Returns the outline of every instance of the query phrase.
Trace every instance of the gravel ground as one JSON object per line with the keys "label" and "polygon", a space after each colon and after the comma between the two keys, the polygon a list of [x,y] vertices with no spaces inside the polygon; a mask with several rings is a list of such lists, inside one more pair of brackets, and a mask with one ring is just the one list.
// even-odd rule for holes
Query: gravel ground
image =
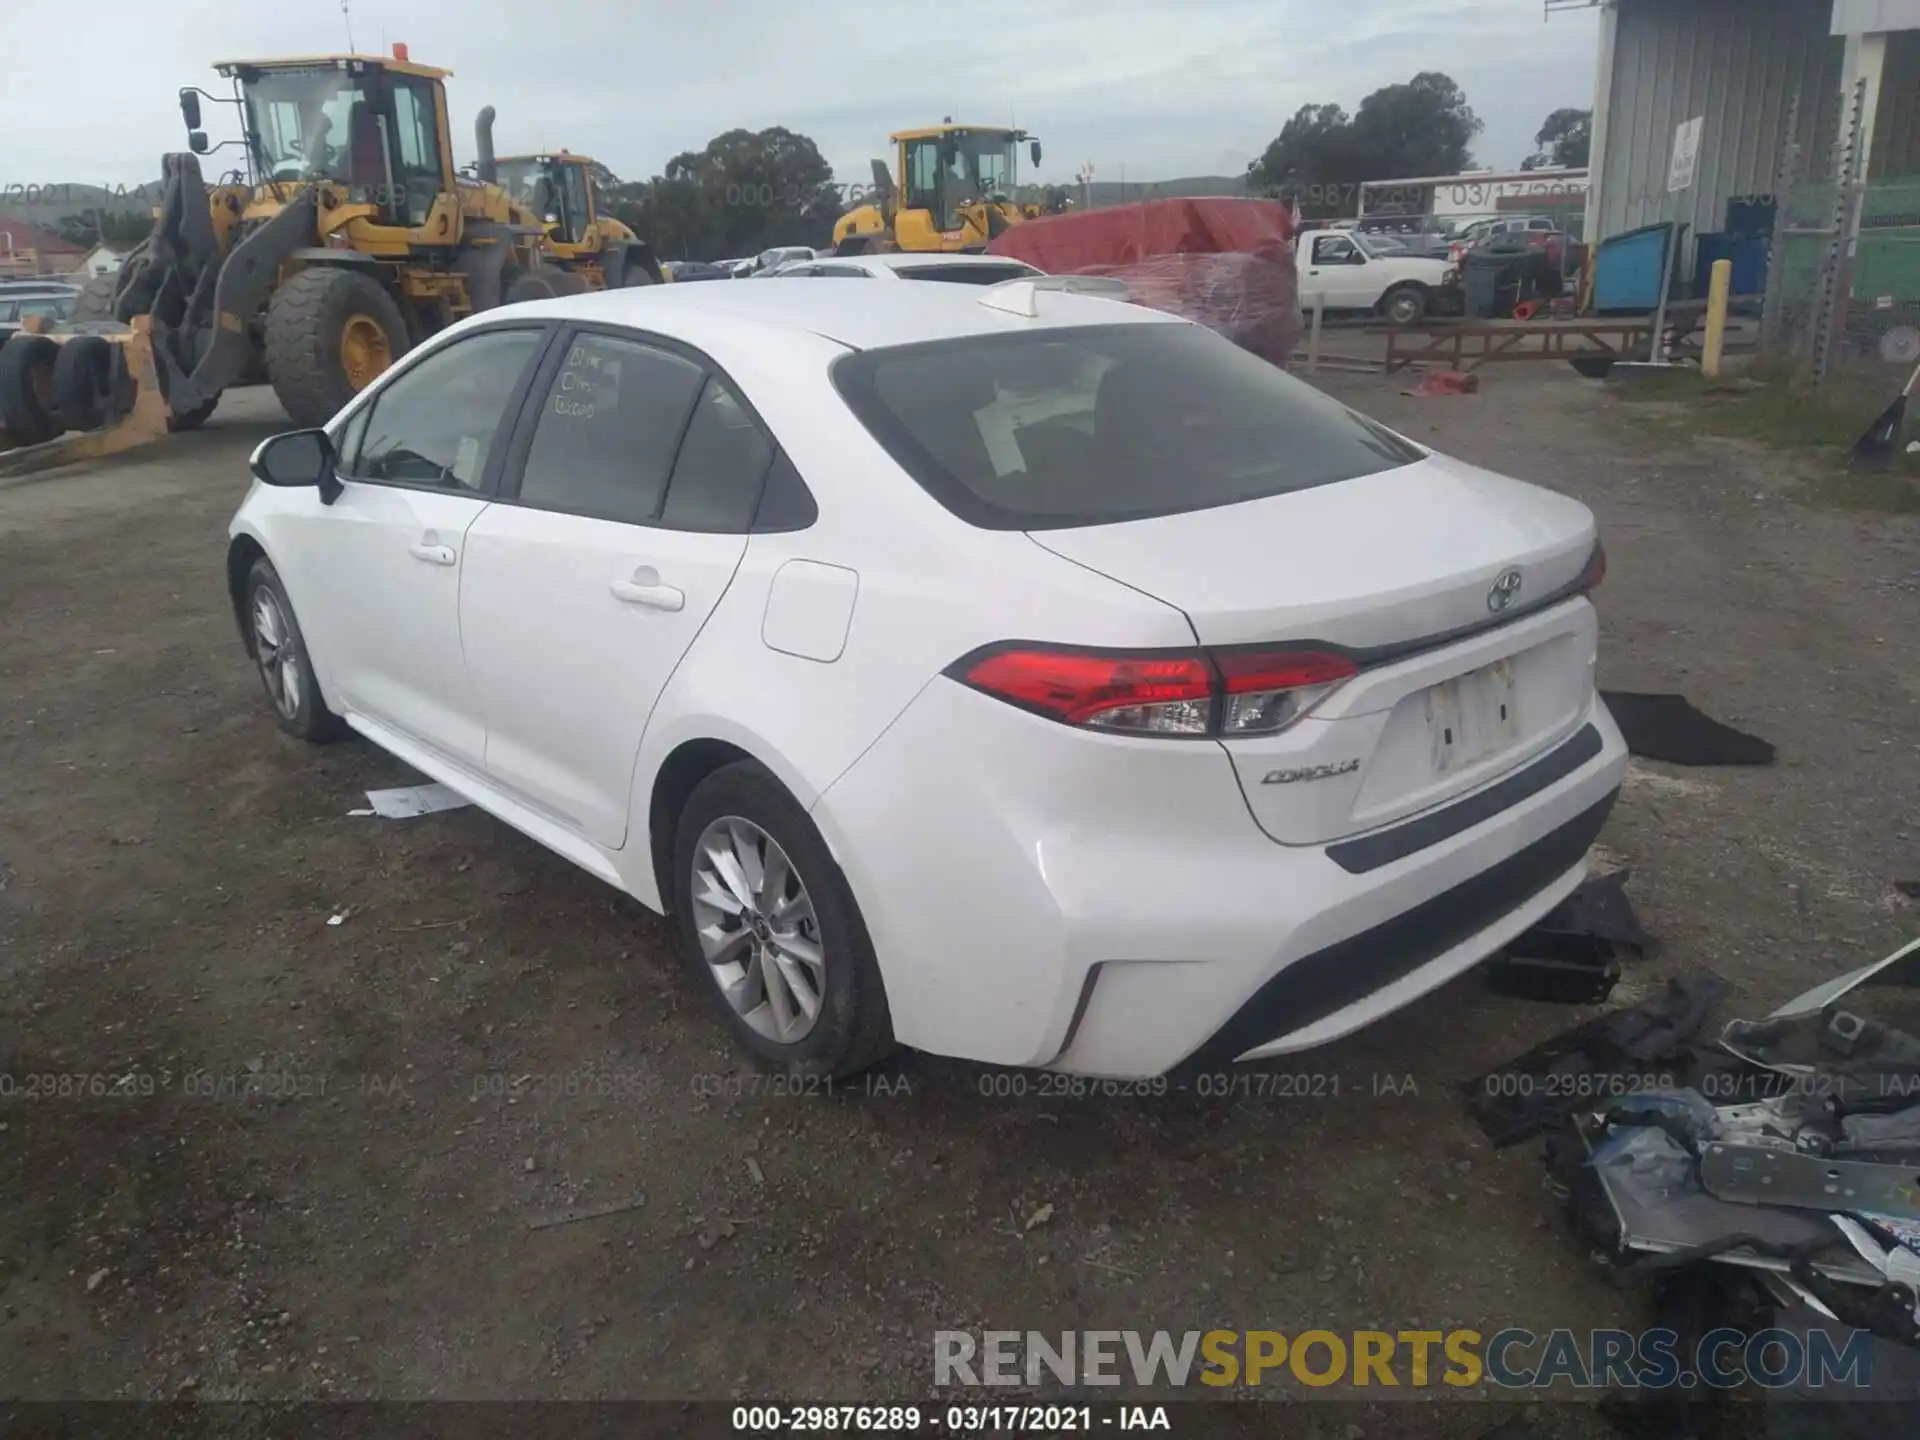
{"label": "gravel ground", "polygon": [[[1553,1327],[1643,1323],[1638,1297],[1608,1287],[1561,1227],[1530,1145],[1494,1154],[1465,1116],[1456,1086],[1588,1013],[1490,996],[1473,976],[1361,1036],[1267,1072],[1311,1077],[1263,1097],[1042,1097],[1022,1078],[913,1055],[835,1094],[757,1094],[674,955],[665,923],[471,808],[402,823],[347,816],[369,788],[418,778],[360,741],[314,750],[277,733],[238,643],[221,576],[225,525],[244,488],[246,452],[279,419],[269,400],[240,393],[206,429],[136,456],[0,492],[0,976],[0,1395],[9,1398],[915,1398],[929,1394],[934,1329]],[[1328,387],[1428,445],[1573,493],[1598,511],[1613,565],[1601,595],[1603,684],[1684,692],[1707,712],[1776,742],[1781,761],[1768,769],[1687,771],[1637,763],[1602,841],[1661,946],[1621,987],[1629,999],[1681,968],[1712,967],[1761,1007],[1893,948],[1916,918],[1890,882],[1919,876],[1920,525],[1821,509],[1792,464],[1733,442],[1679,439],[1560,367],[1510,366],[1475,396],[1413,400],[1385,377],[1339,376]],[[1476,1434],[1505,1407],[1453,1406],[1422,1432]],[[80,1076],[75,1093],[28,1093],[37,1075]],[[92,1095],[92,1076],[124,1077],[120,1096]]]}

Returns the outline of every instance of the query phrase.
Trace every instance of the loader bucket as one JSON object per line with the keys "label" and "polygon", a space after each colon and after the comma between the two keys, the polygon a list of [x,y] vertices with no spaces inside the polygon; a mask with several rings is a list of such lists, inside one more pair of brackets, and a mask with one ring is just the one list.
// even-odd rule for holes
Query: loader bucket
{"label": "loader bucket", "polygon": [[[24,445],[11,431],[0,427],[0,480],[115,454],[147,443],[168,434],[170,411],[161,391],[154,359],[149,316],[137,316],[124,332],[96,338],[81,334],[30,335],[58,347],[80,341],[111,346],[111,361],[106,386],[94,399],[103,423],[92,429],[63,428],[55,437]],[[55,404],[54,420],[57,427],[64,420]],[[15,336],[11,345],[27,336]]]}

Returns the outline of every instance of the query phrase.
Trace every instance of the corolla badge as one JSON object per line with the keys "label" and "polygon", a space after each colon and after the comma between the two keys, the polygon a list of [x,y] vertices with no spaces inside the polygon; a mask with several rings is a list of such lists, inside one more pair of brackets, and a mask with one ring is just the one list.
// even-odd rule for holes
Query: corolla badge
{"label": "corolla badge", "polygon": [[1262,780],[1262,785],[1288,784],[1325,779],[1353,773],[1360,768],[1361,761],[1356,758],[1344,761],[1271,771]]}
{"label": "corolla badge", "polygon": [[1487,598],[1487,607],[1490,612],[1499,613],[1510,607],[1518,596],[1522,585],[1522,575],[1518,569],[1511,569],[1500,575],[1489,592]]}

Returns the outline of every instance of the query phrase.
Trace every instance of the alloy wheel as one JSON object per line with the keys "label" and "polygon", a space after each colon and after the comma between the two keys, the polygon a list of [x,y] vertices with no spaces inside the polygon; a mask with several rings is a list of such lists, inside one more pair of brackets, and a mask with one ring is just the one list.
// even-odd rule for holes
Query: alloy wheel
{"label": "alloy wheel", "polygon": [[300,705],[301,670],[299,658],[283,611],[273,590],[263,586],[256,591],[253,610],[253,626],[256,656],[266,689],[278,713],[287,720],[295,719]]}
{"label": "alloy wheel", "polygon": [[826,964],[813,902],[805,883],[780,845],[763,828],[740,816],[723,816],[708,824],[695,847],[692,882],[693,919],[701,948],[714,980],[731,1009],[757,1033],[778,1044],[793,1044],[807,1037],[819,1018],[826,990]]}

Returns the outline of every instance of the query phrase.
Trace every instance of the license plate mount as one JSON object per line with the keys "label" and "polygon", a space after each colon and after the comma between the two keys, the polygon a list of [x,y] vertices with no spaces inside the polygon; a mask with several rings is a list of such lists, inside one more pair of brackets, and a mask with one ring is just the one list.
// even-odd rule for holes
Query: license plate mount
{"label": "license plate mount", "polygon": [[1433,773],[1438,776],[1453,774],[1514,744],[1521,731],[1510,661],[1502,660],[1429,687],[1425,697]]}

